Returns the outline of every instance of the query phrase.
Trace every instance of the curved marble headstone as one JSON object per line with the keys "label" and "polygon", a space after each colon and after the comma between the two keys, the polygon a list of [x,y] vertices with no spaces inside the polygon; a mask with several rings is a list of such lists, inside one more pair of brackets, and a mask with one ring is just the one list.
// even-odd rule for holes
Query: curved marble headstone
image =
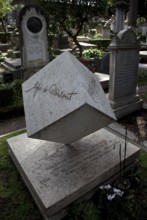
{"label": "curved marble headstone", "polygon": [[52,61],[33,76],[23,83],[23,95],[25,112],[27,131],[29,137],[63,143],[67,144],[75,141],[89,134],[110,124],[115,118],[112,110],[100,84],[98,79],[82,64],[72,55],[68,52],[65,52]]}
{"label": "curved marble headstone", "polygon": [[28,5],[21,9],[19,17],[20,34],[20,38],[21,48],[20,46],[21,51],[22,63],[23,68],[32,68],[37,67],[37,68],[45,66],[49,61],[48,45],[47,32],[47,24],[46,19],[40,7],[31,5]]}

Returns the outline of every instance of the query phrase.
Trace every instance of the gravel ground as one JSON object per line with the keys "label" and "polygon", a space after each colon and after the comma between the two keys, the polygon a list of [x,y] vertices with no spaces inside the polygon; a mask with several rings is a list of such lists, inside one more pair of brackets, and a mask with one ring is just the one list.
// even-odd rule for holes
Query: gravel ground
{"label": "gravel ground", "polygon": [[0,121],[0,135],[3,135],[7,133],[11,133],[10,132],[22,129],[26,127],[25,122],[25,120],[24,116],[19,117],[6,120]]}

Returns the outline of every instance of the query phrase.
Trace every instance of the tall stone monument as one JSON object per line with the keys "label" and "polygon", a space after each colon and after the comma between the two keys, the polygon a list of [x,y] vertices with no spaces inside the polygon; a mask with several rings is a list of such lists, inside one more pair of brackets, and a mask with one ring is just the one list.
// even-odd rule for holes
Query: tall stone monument
{"label": "tall stone monument", "polygon": [[126,7],[127,5],[125,1],[117,1],[116,6],[116,30],[115,28],[116,33],[117,33],[122,30],[124,29],[124,24],[126,11]]}
{"label": "tall stone monument", "polygon": [[117,36],[114,37],[109,47],[110,51],[110,71],[109,94],[109,100],[112,107],[117,118],[120,118],[126,115],[142,108],[143,103],[140,99],[139,95],[137,93],[137,80],[138,74],[139,52],[139,47],[140,45],[138,40],[134,31],[130,29],[131,30],[124,30],[119,32]]}
{"label": "tall stone monument", "polygon": [[48,43],[47,36],[47,23],[44,15],[41,9],[37,6],[36,6],[29,5],[25,7],[20,11],[19,22],[20,32],[21,52],[22,66],[24,69],[24,78],[27,79],[37,71],[47,64],[49,61]]}
{"label": "tall stone monument", "polygon": [[[122,151],[122,161],[124,157],[124,140],[114,134],[103,128],[104,127],[114,121],[115,117],[108,100],[107,99],[97,77],[93,74],[85,66],[69,53],[65,52],[59,56],[47,65],[26,81],[23,85],[23,94],[28,137],[24,134],[8,139],[10,154],[15,163],[39,208],[45,220],[58,220],[64,217],[70,204],[75,201],[86,195],[86,197],[92,195],[91,191],[95,191],[98,185],[103,183],[118,175],[120,167],[120,156],[119,158],[120,144]],[[126,153],[126,160],[125,165],[128,167],[133,164],[134,159],[139,155],[139,149],[128,142],[128,149]]]}

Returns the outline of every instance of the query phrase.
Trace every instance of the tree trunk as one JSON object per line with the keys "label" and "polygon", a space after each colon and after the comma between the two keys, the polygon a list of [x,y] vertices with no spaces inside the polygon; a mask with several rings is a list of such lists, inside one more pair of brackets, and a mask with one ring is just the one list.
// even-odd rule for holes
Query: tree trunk
{"label": "tree trunk", "polygon": [[64,21],[62,21],[58,20],[59,24],[61,25],[63,29],[69,36],[69,37],[73,39],[73,42],[77,45],[73,48],[73,52],[78,46],[80,54],[79,55],[81,59],[82,55],[82,47],[78,41],[77,42],[77,37],[81,31],[83,27],[83,24],[85,23],[81,22],[81,25],[80,25],[78,30],[77,30],[76,34],[72,34],[72,32],[68,30],[66,26],[64,25]]}
{"label": "tree trunk", "polygon": [[7,41],[7,33],[5,25],[2,18],[0,20],[2,24],[3,29],[5,34],[5,44]]}
{"label": "tree trunk", "polygon": [[77,37],[73,37],[73,40],[78,48],[79,48],[79,55],[81,59],[82,56],[82,47],[79,42],[78,43]]}
{"label": "tree trunk", "polygon": [[129,15],[128,26],[136,27],[137,25],[137,20],[138,6],[138,0],[130,0],[129,11]]}

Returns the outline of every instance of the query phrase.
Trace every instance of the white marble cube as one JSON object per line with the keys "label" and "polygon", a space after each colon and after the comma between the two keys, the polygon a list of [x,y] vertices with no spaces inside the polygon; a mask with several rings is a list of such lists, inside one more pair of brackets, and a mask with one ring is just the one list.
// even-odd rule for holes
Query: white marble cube
{"label": "white marble cube", "polygon": [[97,77],[93,74],[81,63],[72,55],[67,51],[59,56],[39,71],[25,82],[23,84],[23,94],[27,132],[28,136],[33,138],[68,144],[74,142],[91,133],[104,127],[113,122],[115,118],[114,114]]}

